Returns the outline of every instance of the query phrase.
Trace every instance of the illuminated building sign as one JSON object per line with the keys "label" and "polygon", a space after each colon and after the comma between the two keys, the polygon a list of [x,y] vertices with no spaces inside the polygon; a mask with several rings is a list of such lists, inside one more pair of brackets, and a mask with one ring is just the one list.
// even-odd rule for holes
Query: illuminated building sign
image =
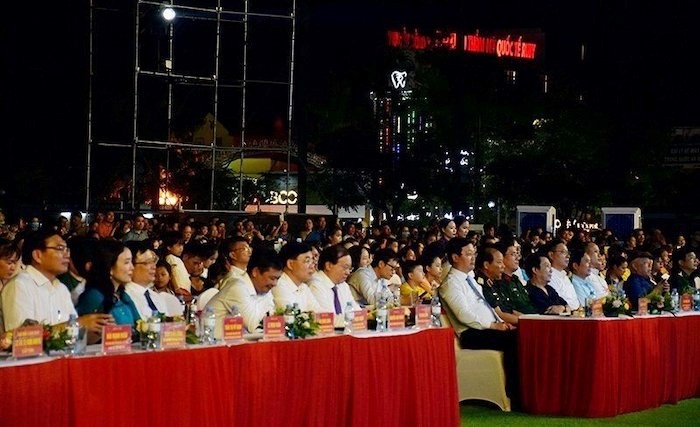
{"label": "illuminated building sign", "polygon": [[462,51],[471,53],[530,60],[536,59],[536,55],[542,50],[539,46],[543,37],[541,32],[530,32],[525,35],[482,36],[477,29],[476,34],[465,34],[461,36],[454,32],[446,33],[438,30],[432,35],[421,34],[417,29],[410,33],[404,28],[402,31],[391,30],[387,32],[387,42],[390,47],[403,48],[419,51],[433,50]]}
{"label": "illuminated building sign", "polygon": [[493,55],[500,57],[504,56],[517,58],[530,59],[534,59],[537,46],[535,43],[531,43],[523,42],[521,37],[514,41],[509,36],[505,39],[501,39],[489,37],[484,37],[477,35],[465,35],[464,40],[464,49],[469,52]]}
{"label": "illuminated building sign", "polygon": [[397,70],[392,72],[390,77],[393,87],[396,89],[402,88],[402,89],[406,87],[406,82],[407,72],[405,71],[399,71]]}
{"label": "illuminated building sign", "polygon": [[298,193],[293,190],[286,191],[285,189],[280,191],[270,191],[270,196],[269,203],[275,205],[279,204],[288,205],[293,205],[297,203],[298,199]]}

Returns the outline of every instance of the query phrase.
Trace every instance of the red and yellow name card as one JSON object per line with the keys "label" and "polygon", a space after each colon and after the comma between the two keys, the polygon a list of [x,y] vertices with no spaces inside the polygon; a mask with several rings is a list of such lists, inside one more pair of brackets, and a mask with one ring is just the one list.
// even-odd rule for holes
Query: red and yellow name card
{"label": "red and yellow name card", "polygon": [[21,358],[25,357],[38,356],[43,354],[43,338],[44,328],[40,325],[33,326],[29,326],[16,328],[13,332],[12,347],[12,354],[14,358]]}
{"label": "red and yellow name card", "polygon": [[161,324],[161,330],[160,334],[161,346],[162,349],[178,349],[186,347],[186,325],[182,322],[167,322]]}
{"label": "red and yellow name card", "polygon": [[277,316],[268,316],[264,318],[263,323],[263,340],[268,341],[282,340],[286,339],[285,330],[285,325],[284,316],[279,315]]}
{"label": "red and yellow name card", "polygon": [[639,298],[638,301],[638,306],[637,315],[640,316],[644,316],[649,314],[648,306],[650,301],[648,298]]}
{"label": "red and yellow name card", "polygon": [[600,317],[604,316],[603,305],[603,304],[602,300],[598,299],[594,300],[591,304],[591,316],[594,317]]}
{"label": "red and yellow name card", "polygon": [[430,327],[431,323],[431,305],[420,304],[415,307],[415,323],[416,327],[421,328],[426,328]]}
{"label": "red and yellow name card", "polygon": [[683,311],[691,311],[694,309],[693,296],[692,294],[686,294],[688,293],[681,295],[680,300],[680,309]]}
{"label": "red and yellow name card", "polygon": [[400,329],[405,328],[406,324],[405,313],[405,309],[401,307],[397,308],[393,308],[389,310],[389,319],[388,321],[389,329]]}
{"label": "red and yellow name card", "polygon": [[131,351],[132,333],[132,327],[129,325],[105,325],[102,330],[102,354],[109,354],[127,352]]}
{"label": "red and yellow name card", "polygon": [[352,324],[352,328],[353,332],[367,331],[368,327],[368,316],[367,309],[362,309],[354,312],[354,316]]}
{"label": "red and yellow name card", "polygon": [[223,320],[223,338],[224,342],[228,343],[238,341],[243,338],[243,318],[240,316],[225,316]]}
{"label": "red and yellow name card", "polygon": [[321,313],[314,313],[315,317],[318,322],[320,327],[320,331],[319,331],[321,335],[326,335],[334,333],[334,313],[330,312],[323,312]]}

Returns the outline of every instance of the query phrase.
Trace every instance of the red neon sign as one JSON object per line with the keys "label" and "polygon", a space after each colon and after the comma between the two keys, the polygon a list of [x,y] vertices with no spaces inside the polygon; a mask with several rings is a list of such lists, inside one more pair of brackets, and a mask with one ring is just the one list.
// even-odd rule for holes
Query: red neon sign
{"label": "red neon sign", "polygon": [[527,59],[534,59],[537,46],[535,43],[531,43],[523,42],[520,36],[517,41],[512,41],[510,35],[505,39],[500,39],[488,37],[484,37],[477,35],[464,35],[464,50],[469,52],[493,55]]}
{"label": "red neon sign", "polygon": [[[409,33],[405,28],[401,31],[391,30],[387,32],[387,42],[390,47],[401,48],[406,48],[419,51],[430,50],[447,50],[452,51],[461,50],[465,52],[522,59],[534,60],[538,50],[538,43],[523,41],[522,35],[516,38],[509,35],[504,38],[480,36],[477,29],[476,34],[459,37],[457,33],[437,31],[432,35],[421,34],[417,29]],[[460,40],[463,40],[463,46],[458,46]]]}

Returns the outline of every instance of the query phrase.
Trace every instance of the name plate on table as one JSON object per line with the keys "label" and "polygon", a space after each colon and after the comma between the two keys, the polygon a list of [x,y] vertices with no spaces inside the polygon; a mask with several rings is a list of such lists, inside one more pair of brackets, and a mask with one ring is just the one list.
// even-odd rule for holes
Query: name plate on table
{"label": "name plate on table", "polygon": [[334,331],[334,313],[330,312],[323,312],[321,313],[315,313],[314,315],[319,324],[320,328],[320,334],[323,335],[332,334]]}
{"label": "name plate on table", "polygon": [[102,354],[110,354],[127,352],[131,351],[132,333],[131,325],[105,325],[102,330]]}
{"label": "name plate on table", "polygon": [[352,325],[353,332],[367,331],[368,327],[368,316],[367,309],[362,309],[354,312],[354,317]]}
{"label": "name plate on table", "polygon": [[278,315],[280,316],[268,316],[264,318],[263,323],[263,340],[268,341],[275,341],[282,340],[286,339],[285,330],[285,325],[284,316]]}
{"label": "name plate on table", "polygon": [[650,302],[648,298],[639,298],[638,301],[638,306],[637,315],[641,316],[645,316],[649,314],[648,308],[649,302]]}
{"label": "name plate on table", "polygon": [[405,328],[406,325],[405,312],[404,308],[400,307],[401,308],[393,308],[389,310],[389,319],[388,323],[389,325],[389,329],[400,329]]}
{"label": "name plate on table", "polygon": [[591,305],[591,316],[594,317],[603,317],[604,315],[603,308],[603,304],[601,300],[595,300]]}
{"label": "name plate on table", "polygon": [[680,298],[680,309],[683,311],[692,311],[694,307],[693,300],[693,295],[691,294],[683,294]]}
{"label": "name plate on table", "polygon": [[431,323],[431,305],[420,304],[415,307],[415,324],[417,328],[428,328]]}
{"label": "name plate on table", "polygon": [[40,325],[15,328],[13,332],[12,347],[12,356],[15,358],[20,358],[43,355],[43,338],[44,328]]}
{"label": "name plate on table", "polygon": [[223,339],[226,343],[238,341],[243,338],[243,318],[240,316],[225,316],[223,320]]}
{"label": "name plate on table", "polygon": [[186,328],[184,322],[167,322],[161,324],[161,331],[160,336],[162,349],[178,349],[186,347]]}

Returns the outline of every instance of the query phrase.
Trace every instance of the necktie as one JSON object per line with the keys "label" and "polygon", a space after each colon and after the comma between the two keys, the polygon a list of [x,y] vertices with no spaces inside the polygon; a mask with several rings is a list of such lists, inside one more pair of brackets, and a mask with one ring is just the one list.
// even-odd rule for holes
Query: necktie
{"label": "necktie", "polygon": [[145,297],[149,306],[150,309],[152,310],[159,311],[152,299],[148,290],[146,290],[145,293]]}
{"label": "necktie", "polygon": [[334,296],[334,302],[335,314],[341,314],[342,310],[340,302],[338,295],[338,292],[337,285],[334,285],[332,288]]}
{"label": "necktie", "polygon": [[467,282],[479,300],[485,304],[489,309],[489,310],[492,314],[495,320],[495,321],[500,322],[500,320],[497,315],[495,311],[485,299],[482,294],[481,294],[473,283],[470,277],[467,277]]}

